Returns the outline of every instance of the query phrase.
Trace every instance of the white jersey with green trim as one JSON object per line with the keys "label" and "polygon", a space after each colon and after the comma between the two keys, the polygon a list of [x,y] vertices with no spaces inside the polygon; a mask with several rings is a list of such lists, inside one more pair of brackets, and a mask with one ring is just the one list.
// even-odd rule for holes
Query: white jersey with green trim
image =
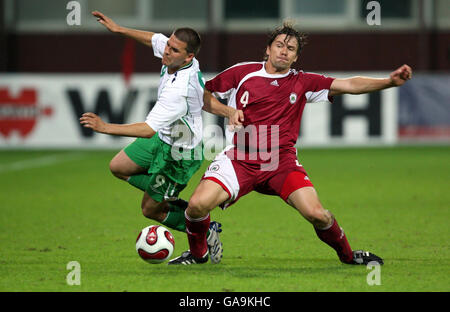
{"label": "white jersey with green trim", "polygon": [[[181,68],[173,74],[169,74],[166,66],[162,66],[159,85],[157,102],[147,116],[146,122],[152,129],[156,131],[162,141],[176,147],[180,147],[186,149],[194,149],[202,140],[202,112],[204,88],[204,80],[199,67],[199,62],[194,58],[192,62]],[[154,34],[152,38],[152,45],[155,57],[162,58],[168,38],[162,34]]]}

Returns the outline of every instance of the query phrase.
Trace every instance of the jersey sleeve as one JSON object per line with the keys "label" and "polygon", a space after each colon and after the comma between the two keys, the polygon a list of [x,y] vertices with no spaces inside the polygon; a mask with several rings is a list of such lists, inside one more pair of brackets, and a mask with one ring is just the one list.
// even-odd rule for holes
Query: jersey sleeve
{"label": "jersey sleeve", "polygon": [[188,113],[187,99],[185,94],[185,90],[176,87],[166,86],[159,96],[158,100],[153,108],[149,113],[145,121],[153,130],[157,132],[162,128],[171,124],[182,117]]}
{"label": "jersey sleeve", "polygon": [[236,70],[232,67],[220,73],[215,77],[211,80],[207,81],[205,85],[205,88],[216,96],[222,99],[229,98],[233,90],[237,88]]}
{"label": "jersey sleeve", "polygon": [[153,35],[151,40],[152,44],[153,51],[155,56],[159,58],[162,58],[166,44],[167,44],[168,38],[162,34],[158,33],[157,33]]}
{"label": "jersey sleeve", "polygon": [[311,103],[327,101],[333,102],[333,98],[329,94],[330,89],[331,85],[335,78],[325,76],[317,74],[311,73],[304,74],[305,94],[307,102]]}

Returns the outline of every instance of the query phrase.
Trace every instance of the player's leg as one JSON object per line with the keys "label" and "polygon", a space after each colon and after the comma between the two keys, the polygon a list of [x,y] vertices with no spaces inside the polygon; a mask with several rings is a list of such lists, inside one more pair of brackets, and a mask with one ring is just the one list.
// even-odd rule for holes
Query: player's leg
{"label": "player's leg", "polygon": [[[153,189],[149,189],[151,190],[144,192],[143,200],[141,205],[144,216],[159,222],[171,229],[179,231],[186,232],[186,222],[185,211],[188,206],[188,202],[178,198],[179,199],[168,201],[162,199],[164,198],[155,193]],[[221,223],[213,221],[209,225],[206,235],[208,248],[212,263],[220,263],[222,256],[222,244],[219,237],[219,233],[221,232]]]}
{"label": "player's leg", "polygon": [[329,211],[324,209],[320,202],[314,187],[309,186],[298,189],[290,194],[286,202],[297,209],[301,215],[313,225],[318,237],[324,242],[333,248],[337,253],[341,261],[349,264],[353,258],[353,253],[342,228],[341,229],[333,216]]}
{"label": "player's leg", "polygon": [[186,229],[192,254],[196,257],[203,256],[206,252],[208,250],[206,238],[210,223],[210,211],[224,202],[229,199],[229,194],[224,190],[222,186],[215,182],[206,179],[200,182],[190,199],[188,207],[185,212],[186,222]]}
{"label": "player's leg", "polygon": [[143,199],[142,197],[141,207],[143,215],[147,218],[157,221],[161,223],[166,218],[168,210],[168,205],[167,201],[157,201],[150,196],[147,192],[144,192]]}
{"label": "player's leg", "polygon": [[133,186],[143,191],[145,191],[149,185],[150,177],[147,172],[152,163],[153,155],[152,150],[157,148],[157,140],[155,139],[138,138],[114,156],[109,165],[111,173],[118,178],[126,181]]}
{"label": "player's leg", "polygon": [[[141,138],[136,140],[118,153],[110,162],[110,171],[117,177],[127,181],[132,185],[145,192],[141,204],[142,212],[145,217],[158,221],[172,229],[185,232],[184,210],[187,208],[187,202],[181,199],[179,199],[168,202],[160,195],[152,194],[151,197],[147,191],[153,184],[165,187],[161,181],[166,178],[162,175],[149,175],[148,170],[154,163],[158,157],[154,157],[155,151],[159,150],[159,140],[156,138],[146,139]],[[158,181],[153,180],[159,177]]]}
{"label": "player's leg", "polygon": [[366,263],[372,260],[377,261],[381,264],[383,263],[379,257],[367,252],[357,251],[353,252],[342,229],[338,224],[334,216],[322,206],[314,186],[307,175],[302,165],[299,164],[296,155],[290,154],[283,154],[279,161],[279,165],[275,171],[270,176],[266,184],[273,192],[277,194],[290,205],[294,207],[300,214],[312,224],[318,237],[336,251],[341,261],[345,263],[357,264]]}
{"label": "player's leg", "polygon": [[383,265],[383,260],[370,252],[358,250],[359,251],[353,251],[342,228],[340,227],[335,218],[328,210],[324,209],[313,186],[308,186],[297,189],[289,195],[286,202],[298,210],[303,217],[313,224],[316,233],[319,238],[335,250],[341,262],[349,264],[366,264],[371,261],[375,261]]}
{"label": "player's leg", "polygon": [[[188,206],[188,202],[179,198],[171,201],[163,200],[158,196],[153,196],[159,198],[156,200],[145,191],[144,194],[141,205],[143,215],[148,218],[159,222],[171,229],[183,232],[186,232],[185,210]],[[213,263],[219,263],[221,259],[221,250],[217,250],[219,244],[221,249],[221,244],[218,233],[222,232],[220,223],[214,221],[210,223],[210,228],[207,233],[208,246],[215,249],[210,251]]]}
{"label": "player's leg", "polygon": [[[177,167],[181,163],[168,161],[170,153],[170,146],[162,142],[157,135],[149,139],[145,138],[138,138],[117,154],[110,163],[110,168],[113,174],[117,177],[127,181],[132,185],[145,192],[144,194],[141,205],[143,215],[151,219],[158,221],[170,228],[180,231],[185,231],[184,211],[187,207],[187,202],[181,199],[176,198],[185,185],[181,183],[174,182],[165,175],[164,170],[169,170],[174,174],[182,177],[177,181],[181,180],[186,183],[200,165],[202,161],[190,161],[186,166],[190,168],[187,170]],[[171,193],[171,201],[167,201],[164,195],[169,189]],[[152,174],[148,174],[149,167],[157,173]],[[154,170],[161,170],[157,172]]]}
{"label": "player's leg", "polygon": [[186,214],[189,218],[194,219],[200,219],[206,217],[213,209],[229,199],[229,193],[219,184],[209,179],[203,179],[199,184],[192,195],[189,201],[188,207],[186,210]]}
{"label": "player's leg", "polygon": [[229,199],[229,193],[224,190],[222,186],[217,183],[207,179],[203,179],[199,184],[191,197],[188,207],[185,212],[186,233],[187,233],[190,250],[182,254],[181,256],[170,261],[169,264],[184,264],[203,263],[208,260],[208,249],[207,234],[210,227],[210,212],[216,207]]}
{"label": "player's leg", "polygon": [[237,201],[239,197],[245,195],[253,189],[255,174],[244,167],[240,166],[238,162],[234,163],[226,154],[227,149],[218,155],[208,168],[204,175],[202,180],[195,190],[190,199],[188,207],[186,210],[186,230],[190,247],[190,251],[183,253],[181,256],[170,261],[169,264],[182,264],[203,263],[207,261],[207,257],[204,257],[208,247],[212,263],[217,263],[221,257],[223,248],[221,242],[212,235],[205,240],[205,232],[208,228],[210,211],[219,205],[224,208]]}
{"label": "player's leg", "polygon": [[333,218],[332,214],[327,210],[324,209],[319,199],[315,190],[313,186],[306,186],[308,187],[303,187],[292,192],[287,199],[287,203],[295,208],[306,219],[316,228],[326,228],[330,226],[332,222]]}
{"label": "player's leg", "polygon": [[150,219],[157,221],[170,228],[178,231],[185,232],[186,227],[185,222],[185,211],[188,205],[188,202],[182,199],[178,199],[170,201],[164,200],[158,196],[159,201],[152,198],[147,191],[144,194],[141,204],[142,212],[144,216]]}
{"label": "player's leg", "polygon": [[162,171],[149,175],[148,185],[144,193],[141,204],[142,213],[146,217],[152,219],[161,223],[169,228],[179,231],[185,232],[185,221],[184,212],[187,207],[188,203],[182,199],[178,198],[179,194],[186,186],[186,184],[176,183],[165,171],[173,173],[176,172],[176,168],[171,168],[170,165],[166,164]]}
{"label": "player's leg", "polygon": [[131,176],[137,174],[144,173],[148,170],[138,165],[132,160],[131,161],[130,157],[122,150],[116,154],[110,162],[109,167],[111,172],[114,176],[118,178],[126,181]]}

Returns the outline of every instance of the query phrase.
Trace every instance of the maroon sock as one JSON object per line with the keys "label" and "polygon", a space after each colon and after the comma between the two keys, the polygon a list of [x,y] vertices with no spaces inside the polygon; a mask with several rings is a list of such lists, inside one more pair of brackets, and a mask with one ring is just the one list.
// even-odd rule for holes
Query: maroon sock
{"label": "maroon sock", "polygon": [[203,258],[208,251],[207,242],[207,233],[209,229],[210,221],[210,217],[209,213],[206,217],[198,219],[194,219],[188,216],[186,212],[185,213],[186,231],[188,238],[190,249],[191,254],[196,258]]}
{"label": "maroon sock", "polygon": [[316,233],[319,238],[324,242],[333,248],[337,253],[339,257],[342,262],[347,263],[351,262],[353,258],[352,250],[348,242],[343,230],[339,226],[336,220],[334,220],[330,228],[323,230],[317,229],[315,228]]}

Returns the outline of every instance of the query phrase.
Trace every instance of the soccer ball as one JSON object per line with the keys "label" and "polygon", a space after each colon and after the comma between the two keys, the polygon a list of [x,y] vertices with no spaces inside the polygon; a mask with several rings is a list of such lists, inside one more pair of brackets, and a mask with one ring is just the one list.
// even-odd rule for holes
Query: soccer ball
{"label": "soccer ball", "polygon": [[173,253],[174,247],[175,242],[173,236],[169,230],[162,226],[158,225],[150,225],[152,226],[145,227],[139,234],[136,240],[136,250],[141,258],[145,261],[149,263],[161,263],[169,259]]}

